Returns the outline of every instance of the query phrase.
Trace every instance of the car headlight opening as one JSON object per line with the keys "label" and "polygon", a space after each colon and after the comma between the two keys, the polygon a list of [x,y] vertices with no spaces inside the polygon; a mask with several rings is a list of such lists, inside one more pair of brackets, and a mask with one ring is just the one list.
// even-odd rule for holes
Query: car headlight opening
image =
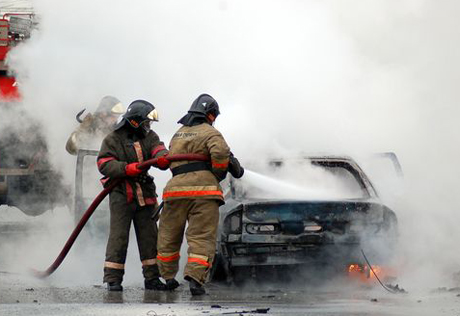
{"label": "car headlight opening", "polygon": [[322,230],[324,228],[319,224],[318,223],[311,221],[307,221],[309,222],[304,222],[304,232],[318,232]]}

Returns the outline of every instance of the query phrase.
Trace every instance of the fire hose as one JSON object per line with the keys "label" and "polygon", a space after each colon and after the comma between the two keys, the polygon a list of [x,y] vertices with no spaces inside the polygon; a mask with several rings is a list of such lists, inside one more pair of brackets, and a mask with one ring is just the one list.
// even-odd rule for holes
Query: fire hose
{"label": "fire hose", "polygon": [[[110,192],[124,180],[124,178],[119,178],[113,180],[110,184],[99,193],[85,212],[64,246],[55,260],[45,271],[41,271],[33,269],[32,270],[33,275],[39,278],[45,278],[51,275],[60,265],[63,261],[73,245],[78,236],[98,206]],[[169,162],[189,160],[192,161],[209,161],[209,157],[205,155],[195,154],[178,154],[174,155],[166,156],[166,158]],[[152,166],[157,164],[157,158],[154,158],[139,164],[137,169],[146,170]],[[160,209],[160,207],[158,207],[157,214]]]}

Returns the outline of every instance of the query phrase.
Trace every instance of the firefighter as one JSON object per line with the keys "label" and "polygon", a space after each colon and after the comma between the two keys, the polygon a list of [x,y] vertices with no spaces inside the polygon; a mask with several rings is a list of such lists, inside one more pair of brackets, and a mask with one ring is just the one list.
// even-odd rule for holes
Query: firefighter
{"label": "firefighter", "polygon": [[106,250],[106,258],[104,266],[104,282],[108,284],[108,291],[123,291],[122,284],[131,223],[133,221],[143,270],[145,289],[165,290],[165,284],[160,281],[160,276],[156,260],[157,225],[155,221],[151,220],[151,214],[158,206],[153,178],[146,171],[137,169],[138,164],[150,159],[165,156],[168,152],[156,133],[150,129],[151,122],[158,121],[158,115],[154,106],[149,102],[142,100],[136,100],[130,104],[121,121],[115,126],[115,130],[104,138],[97,160],[99,171],[105,176],[102,180],[105,185],[115,178],[125,178],[125,181],[110,193],[110,229],[108,242]]}
{"label": "firefighter", "polygon": [[236,179],[243,175],[244,169],[240,166],[238,161],[231,153],[226,141],[218,130],[213,127],[213,123],[220,113],[218,104],[210,95],[202,94],[193,103],[189,111],[178,123],[183,125],[171,139],[169,155],[193,153],[210,156],[210,162],[185,161],[173,162],[170,166],[173,176],[168,182],[163,192],[164,209],[160,217],[157,259],[161,275],[165,279],[168,290],[174,290],[179,284],[175,279],[179,265],[179,254],[187,221],[188,227],[185,233],[188,245],[188,259],[184,273],[184,279],[189,281],[190,290],[192,295],[201,295],[205,293],[204,284],[210,271],[215,253],[216,239],[219,216],[219,206],[224,204],[224,198],[219,182],[225,178],[229,170]]}
{"label": "firefighter", "polygon": [[84,110],[77,115],[77,119],[80,123],[76,130],[71,134],[66,144],[66,150],[73,155],[77,155],[78,150],[85,147],[85,148],[89,149],[93,147],[99,147],[101,139],[112,131],[120,115],[124,112],[124,108],[121,102],[116,98],[112,96],[104,96],[101,100],[94,114],[89,113],[81,121],[80,117]]}

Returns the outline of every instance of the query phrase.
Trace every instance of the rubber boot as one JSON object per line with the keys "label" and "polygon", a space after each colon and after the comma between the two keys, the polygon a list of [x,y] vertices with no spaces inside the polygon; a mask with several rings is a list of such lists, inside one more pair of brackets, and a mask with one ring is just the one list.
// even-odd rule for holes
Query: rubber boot
{"label": "rubber boot", "polygon": [[123,291],[123,287],[122,287],[121,283],[115,282],[109,282],[107,285],[108,292],[109,291]]}
{"label": "rubber boot", "polygon": [[167,290],[172,291],[178,287],[179,286],[179,282],[176,279],[172,278],[174,279],[170,279],[166,280],[166,286]]}
{"label": "rubber boot", "polygon": [[189,286],[192,296],[204,295],[206,293],[205,289],[202,285],[192,278],[189,278]]}
{"label": "rubber boot", "polygon": [[155,279],[147,280],[144,281],[145,289],[148,290],[152,290],[163,291],[167,290],[167,288],[165,284],[158,278]]}

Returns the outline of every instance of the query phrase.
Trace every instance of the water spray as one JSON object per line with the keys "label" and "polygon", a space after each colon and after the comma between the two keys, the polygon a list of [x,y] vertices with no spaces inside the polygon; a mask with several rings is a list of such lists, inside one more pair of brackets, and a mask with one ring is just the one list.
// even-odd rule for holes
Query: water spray
{"label": "water spray", "polygon": [[297,194],[302,194],[304,195],[309,193],[309,191],[301,187],[291,183],[273,178],[247,169],[245,169],[245,180],[253,184],[257,184],[257,187],[268,190],[273,190],[272,188],[276,187],[278,189],[284,189]]}
{"label": "water spray", "polygon": [[303,200],[307,199],[312,200],[320,200],[326,197],[329,199],[333,198],[330,194],[330,188],[326,191],[320,187],[314,186],[310,187],[293,183],[282,179],[278,179],[250,170],[245,169],[245,174],[244,181],[249,184],[257,188],[270,193],[273,196],[279,196],[280,198],[299,199]]}

